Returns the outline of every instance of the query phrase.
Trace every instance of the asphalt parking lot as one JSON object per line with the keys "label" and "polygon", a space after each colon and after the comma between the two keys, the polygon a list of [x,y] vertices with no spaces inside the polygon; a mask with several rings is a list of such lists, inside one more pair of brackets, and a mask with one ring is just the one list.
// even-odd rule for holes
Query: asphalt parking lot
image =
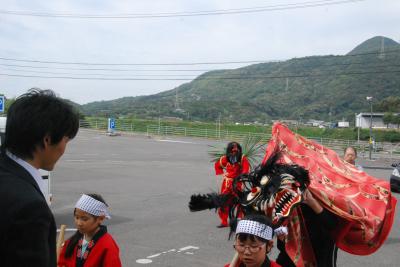
{"label": "asphalt parking lot", "polygon": [[[73,228],[73,206],[82,193],[92,192],[101,193],[111,208],[112,219],[108,221],[109,231],[119,244],[123,266],[211,266],[219,267],[230,261],[233,255],[232,241],[228,241],[228,230],[215,228],[219,221],[214,211],[191,213],[187,206],[191,193],[206,193],[217,189],[217,181],[208,155],[209,145],[216,145],[215,141],[202,139],[164,138],[150,138],[143,136],[107,136],[103,133],[88,131],[80,131],[78,135],[69,145],[65,154],[61,159],[52,174],[52,189],[53,197],[52,208],[58,225],[67,224],[68,228]],[[395,221],[390,235],[383,246],[371,256],[353,256],[340,251],[338,259],[339,266],[372,266],[398,266],[400,259],[400,215],[396,212]],[[364,170],[370,174],[388,180],[391,173],[391,169],[375,169],[374,166],[390,167],[384,162],[377,160],[372,162],[365,161],[364,164],[373,167]],[[270,256],[274,258],[276,251],[274,250]],[[399,200],[399,194],[393,195]]]}

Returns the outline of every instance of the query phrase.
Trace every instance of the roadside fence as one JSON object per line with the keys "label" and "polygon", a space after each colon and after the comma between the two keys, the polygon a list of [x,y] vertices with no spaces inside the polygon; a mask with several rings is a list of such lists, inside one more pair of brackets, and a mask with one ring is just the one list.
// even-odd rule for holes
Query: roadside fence
{"label": "roadside fence", "polygon": [[[148,136],[172,136],[193,137],[220,140],[232,140],[241,141],[248,136],[261,137],[261,142],[266,143],[270,140],[271,134],[264,133],[240,132],[224,130],[201,128],[178,127],[161,125],[134,125],[132,122],[116,120],[115,130],[121,133],[126,132],[146,134]],[[334,139],[318,137],[305,137],[319,143],[324,146],[339,152],[343,150],[345,147],[350,146],[357,148],[359,157],[366,158],[369,156],[369,142],[365,141],[338,139]],[[393,159],[400,159],[400,143],[380,142],[376,142],[373,148],[374,157],[377,157]],[[107,119],[101,120],[80,120],[80,128],[86,128],[107,131],[108,128]]]}

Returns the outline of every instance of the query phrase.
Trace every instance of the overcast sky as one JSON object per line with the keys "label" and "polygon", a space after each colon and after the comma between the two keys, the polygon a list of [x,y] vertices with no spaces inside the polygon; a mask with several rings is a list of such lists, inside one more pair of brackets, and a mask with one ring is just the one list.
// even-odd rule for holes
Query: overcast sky
{"label": "overcast sky", "polygon": [[[2,0],[0,10],[0,92],[8,97],[15,97],[34,87],[54,90],[61,96],[81,104],[101,100],[108,100],[127,96],[148,95],[171,89],[194,78],[207,70],[235,68],[251,63],[173,65],[181,63],[199,63],[282,60],[312,55],[345,54],[364,41],[375,36],[385,36],[400,42],[400,0],[372,0],[358,1],[334,0],[328,1],[306,0],[254,0],[250,1],[226,0],[81,0],[56,1],[40,0],[21,1]],[[234,14],[190,16],[194,12],[216,10],[220,13],[240,11]],[[323,5],[316,7],[304,7],[310,5]],[[256,6],[259,12],[242,12],[253,11]],[[94,19],[87,16],[101,16]],[[78,64],[63,64],[59,63],[82,63]]]}

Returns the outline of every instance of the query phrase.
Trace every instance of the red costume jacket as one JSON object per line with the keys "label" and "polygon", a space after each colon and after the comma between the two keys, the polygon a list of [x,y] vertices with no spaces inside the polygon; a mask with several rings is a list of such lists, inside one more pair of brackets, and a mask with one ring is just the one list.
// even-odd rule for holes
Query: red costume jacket
{"label": "red costume jacket", "polygon": [[[225,194],[232,193],[232,185],[234,178],[240,175],[240,174],[244,174],[248,173],[250,169],[250,165],[248,159],[244,156],[242,156],[241,160],[242,161],[234,164],[230,163],[225,155],[220,158],[220,160],[216,162],[214,166],[216,175],[224,174],[224,168],[225,172],[224,178],[222,182],[220,190],[221,194]],[[221,225],[228,226],[228,207],[218,209],[218,214],[221,220]],[[241,190],[243,184],[239,183],[237,185],[237,190]]]}
{"label": "red costume jacket", "polygon": [[248,159],[244,156],[243,155],[240,163],[230,164],[226,156],[225,155],[221,157],[219,161],[215,162],[215,171],[216,175],[219,175],[224,174],[224,168],[226,172],[226,177],[230,178],[234,178],[239,175],[248,173],[250,169],[250,165]]}
{"label": "red costume jacket", "polygon": [[[84,267],[121,267],[122,265],[119,256],[119,247],[113,239],[111,235],[106,232],[96,243],[90,252],[84,264]],[[67,245],[69,241],[67,240],[62,248],[59,258],[58,265],[60,267],[76,267],[77,245],[74,249],[74,252],[70,258],[65,258],[65,252]]]}

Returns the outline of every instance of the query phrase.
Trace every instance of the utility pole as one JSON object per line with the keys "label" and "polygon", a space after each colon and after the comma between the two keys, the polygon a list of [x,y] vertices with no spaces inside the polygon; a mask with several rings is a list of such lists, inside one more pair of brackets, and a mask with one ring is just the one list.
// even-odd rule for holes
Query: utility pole
{"label": "utility pole", "polygon": [[357,113],[355,113],[355,127],[357,127],[357,144],[361,143],[360,142],[360,129],[361,125],[360,124],[360,119],[357,117]]}
{"label": "utility pole", "polygon": [[221,114],[220,112],[216,122],[216,135],[220,140],[221,135],[220,134],[221,124],[220,126],[221,122]]}
{"label": "utility pole", "polygon": [[161,108],[159,103],[157,107],[158,107],[158,135],[160,135],[161,127]]}
{"label": "utility pole", "polygon": [[219,140],[221,137],[221,113],[219,113]]}
{"label": "utility pole", "polygon": [[181,109],[179,108],[178,93],[178,87],[176,87],[176,91],[175,104],[175,109],[177,110]]}
{"label": "utility pole", "polygon": [[332,124],[331,120],[333,119],[331,119],[332,113],[332,108],[331,106],[328,114],[329,116],[329,123],[330,127]]}
{"label": "utility pole", "polygon": [[161,119],[159,115],[158,122],[158,135],[160,135],[161,127]]}
{"label": "utility pole", "polygon": [[373,117],[372,108],[372,101],[373,97],[367,96],[366,98],[367,100],[370,104],[370,124],[369,131],[370,129],[369,133],[370,137],[369,138],[369,158],[371,161],[372,157],[372,115]]}

